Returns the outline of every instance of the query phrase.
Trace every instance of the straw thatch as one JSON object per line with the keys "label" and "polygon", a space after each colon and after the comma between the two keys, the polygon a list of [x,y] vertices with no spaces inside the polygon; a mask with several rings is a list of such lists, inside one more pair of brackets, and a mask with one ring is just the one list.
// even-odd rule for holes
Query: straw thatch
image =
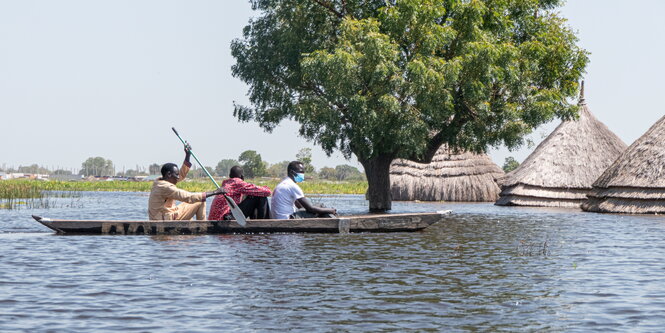
{"label": "straw thatch", "polygon": [[583,210],[595,212],[641,214],[665,213],[665,116],[658,120],[648,131],[628,148],[597,180],[593,185],[593,189],[588,196],[588,200],[581,205]]}
{"label": "straw thatch", "polygon": [[505,178],[501,180],[502,190],[497,205],[540,206],[557,207],[578,207],[586,199],[586,195],[591,189],[593,183],[597,178],[626,148],[625,143],[592,115],[584,99],[582,90],[580,101],[579,119],[562,122],[536,149],[518,168],[507,174]]}
{"label": "straw thatch", "polygon": [[392,162],[390,170],[391,180],[391,188],[393,200],[449,201],[495,201],[500,190],[495,180],[505,175],[500,167],[493,163],[488,155],[465,152],[457,153],[443,145],[437,152],[430,164],[424,164],[402,159],[398,159]]}

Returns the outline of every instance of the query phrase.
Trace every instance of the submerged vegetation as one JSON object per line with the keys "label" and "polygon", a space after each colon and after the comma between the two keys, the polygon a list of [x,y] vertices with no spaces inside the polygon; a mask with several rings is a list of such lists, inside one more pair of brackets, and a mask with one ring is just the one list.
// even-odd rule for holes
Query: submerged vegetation
{"label": "submerged vegetation", "polygon": [[32,202],[43,197],[42,192],[40,189],[29,182],[2,182],[2,186],[0,186],[0,208],[11,209],[28,202]]}
{"label": "submerged vegetation", "polygon": [[76,190],[62,191],[48,189],[43,186],[48,182],[24,180],[13,180],[11,181],[0,181],[0,209],[35,208],[49,208],[55,205],[55,198],[77,198],[81,196]]}

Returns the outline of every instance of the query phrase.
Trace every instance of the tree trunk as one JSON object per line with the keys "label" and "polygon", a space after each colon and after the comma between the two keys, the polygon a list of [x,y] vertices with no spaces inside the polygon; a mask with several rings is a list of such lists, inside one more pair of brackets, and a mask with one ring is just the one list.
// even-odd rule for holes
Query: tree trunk
{"label": "tree trunk", "polygon": [[389,168],[394,157],[386,155],[381,155],[370,159],[360,161],[364,168],[367,177],[368,183],[367,199],[369,200],[369,211],[373,213],[379,213],[391,210],[391,204],[392,200]]}

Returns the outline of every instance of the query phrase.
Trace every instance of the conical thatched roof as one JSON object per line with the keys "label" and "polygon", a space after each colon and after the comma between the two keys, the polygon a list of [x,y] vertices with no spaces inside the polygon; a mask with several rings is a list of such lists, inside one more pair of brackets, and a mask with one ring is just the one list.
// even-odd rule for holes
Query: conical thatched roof
{"label": "conical thatched roof", "polygon": [[580,107],[578,120],[563,121],[536,149],[518,168],[507,174],[505,178],[501,180],[502,191],[496,205],[544,206],[557,207],[579,207],[580,203],[586,199],[586,195],[591,189],[593,183],[597,178],[626,148],[625,143],[592,115],[584,99],[583,88],[579,103]]}
{"label": "conical thatched roof", "polygon": [[394,160],[390,169],[391,183],[391,188],[393,200],[450,201],[493,201],[497,199],[500,190],[496,182],[497,178],[501,177],[505,174],[500,167],[493,163],[488,155],[466,152],[456,153],[444,145],[437,151],[431,163],[424,164],[402,159]]}
{"label": "conical thatched roof", "polygon": [[646,213],[665,213],[665,117],[662,117],[641,137],[630,146],[596,181],[593,185],[593,189],[588,196],[588,200],[581,205],[583,210],[596,212],[641,214]]}

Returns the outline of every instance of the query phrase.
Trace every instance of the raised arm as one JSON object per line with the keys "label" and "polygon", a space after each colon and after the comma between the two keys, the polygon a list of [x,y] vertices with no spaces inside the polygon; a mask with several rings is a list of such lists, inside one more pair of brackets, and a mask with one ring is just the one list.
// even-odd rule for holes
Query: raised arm
{"label": "raised arm", "polygon": [[185,179],[187,174],[191,167],[190,157],[191,155],[191,146],[188,144],[186,144],[184,149],[185,151],[185,158],[183,164],[180,169],[179,177],[178,181],[182,181]]}

